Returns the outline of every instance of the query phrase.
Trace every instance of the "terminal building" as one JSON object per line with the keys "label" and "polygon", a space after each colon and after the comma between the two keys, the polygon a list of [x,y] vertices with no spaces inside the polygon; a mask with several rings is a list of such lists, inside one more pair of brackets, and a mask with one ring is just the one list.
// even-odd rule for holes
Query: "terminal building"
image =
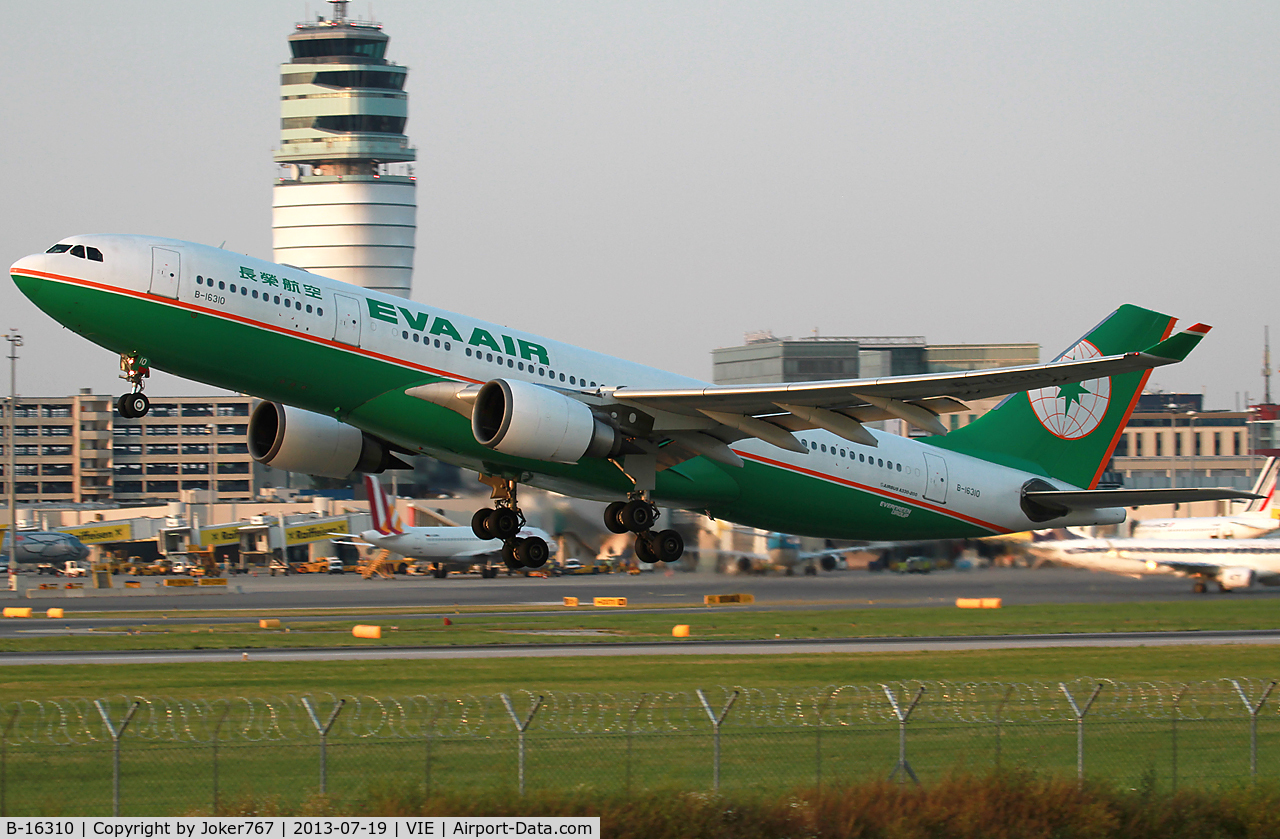
{"label": "terminal building", "polygon": [[[743,345],[712,350],[713,380],[715,384],[748,384],[894,376],[1039,364],[1039,345],[1032,343],[989,344],[929,344],[923,336],[837,337],[777,337],[767,331],[746,334]],[[949,414],[942,420],[954,429],[971,421],[1001,401],[997,398],[970,402],[971,411]],[[916,436],[924,433],[896,419],[871,424],[899,434]]]}
{"label": "terminal building", "polygon": [[22,504],[132,504],[181,499],[187,491],[199,491],[201,501],[247,501],[257,498],[262,487],[287,485],[288,474],[255,463],[247,451],[247,423],[254,399],[238,395],[156,398],[145,418],[127,419],[117,413],[111,396],[84,389],[70,397],[19,397],[12,419],[13,439],[9,438],[10,419],[6,405],[0,409],[5,414],[0,432],[0,497],[8,497],[9,445],[14,446],[16,500]]}
{"label": "terminal building", "polygon": [[407,69],[385,59],[389,39],[378,23],[347,18],[347,0],[331,0],[332,16],[298,24],[288,40],[292,58],[281,67],[281,144],[274,157],[279,169],[273,191],[273,240],[275,261],[364,287],[408,298],[412,279],[416,211],[415,178],[411,168],[417,154],[404,132],[408,114]]}

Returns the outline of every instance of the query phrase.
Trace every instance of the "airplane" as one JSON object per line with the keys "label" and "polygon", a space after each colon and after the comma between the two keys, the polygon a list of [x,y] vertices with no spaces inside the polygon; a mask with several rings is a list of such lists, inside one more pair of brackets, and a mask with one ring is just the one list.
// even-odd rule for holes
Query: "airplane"
{"label": "airplane", "polygon": [[1066,539],[1034,543],[1027,548],[1036,556],[1059,564],[1134,577],[1169,574],[1194,578],[1193,592],[1205,593],[1208,582],[1216,582],[1220,591],[1225,592],[1248,588],[1256,583],[1269,586],[1280,585],[1280,539],[1207,539],[1185,540],[1163,539]]}
{"label": "airplane", "polygon": [[1252,490],[1254,497],[1244,510],[1236,514],[1221,516],[1136,520],[1130,535],[1136,539],[1248,539],[1260,537],[1280,527],[1280,518],[1275,517],[1280,510],[1275,504],[1275,493],[1277,474],[1280,470],[1280,458],[1269,457]]}
{"label": "airplane", "polygon": [[9,529],[5,528],[0,534],[0,553],[6,556],[12,567],[27,564],[38,564],[47,563],[60,567],[67,560],[82,560],[88,556],[89,548],[73,535],[51,531],[29,531],[17,530],[16,535],[16,551],[13,547]]}
{"label": "airplane", "polygon": [[[501,555],[508,570],[516,570],[523,566],[514,559],[522,539],[537,538],[548,543],[550,553],[555,553],[555,544],[544,530],[523,526],[514,540],[480,539],[467,527],[405,527],[392,499],[388,497],[375,476],[366,474],[363,478],[373,523],[373,529],[361,532],[358,538],[369,544],[411,559],[430,559],[434,565],[434,577],[445,578],[451,570],[465,572],[475,565],[482,563],[481,577],[490,578],[498,576],[498,568],[488,563],[487,558]],[[540,567],[547,561],[544,556],[539,563],[528,567]]]}
{"label": "airplane", "polygon": [[[397,454],[426,455],[478,472],[492,491],[493,508],[478,510],[470,523],[476,536],[510,542],[515,560],[530,566],[546,559],[547,543],[537,536],[516,543],[523,521],[516,490],[523,484],[608,503],[604,524],[615,533],[634,533],[640,560],[676,562],[685,548],[676,529],[656,529],[659,503],[766,530],[844,540],[899,540],[977,537],[1049,527],[1121,523],[1129,506],[1250,496],[1227,489],[1100,490],[1095,487],[1152,368],[1182,360],[1210,329],[1199,323],[1174,334],[1174,317],[1124,304],[1048,365],[849,380],[718,386],[226,250],[188,242],[132,235],[95,234],[70,237],[11,266],[13,282],[43,311],[73,331],[119,355],[132,390],[116,403],[124,416],[144,415],[150,406],[143,390],[150,367],[262,399],[249,418],[249,449],[258,462],[294,472],[337,477],[407,467]],[[1009,394],[997,408],[950,434],[940,415],[968,409],[963,400]],[[868,428],[865,424],[894,417],[935,436],[915,440]]]}

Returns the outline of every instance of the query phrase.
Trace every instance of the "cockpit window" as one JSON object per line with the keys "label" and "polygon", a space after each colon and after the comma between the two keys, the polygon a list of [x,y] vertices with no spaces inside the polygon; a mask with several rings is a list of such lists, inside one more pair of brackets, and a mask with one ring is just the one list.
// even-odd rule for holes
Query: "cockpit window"
{"label": "cockpit window", "polygon": [[94,261],[103,262],[103,257],[102,252],[98,249],[93,247],[87,247],[86,250],[88,259]]}
{"label": "cockpit window", "polygon": [[71,255],[82,258],[86,257],[85,256],[84,245],[76,245],[70,251]]}
{"label": "cockpit window", "polygon": [[71,248],[71,244],[59,243],[48,249],[47,253],[63,253],[69,251]]}

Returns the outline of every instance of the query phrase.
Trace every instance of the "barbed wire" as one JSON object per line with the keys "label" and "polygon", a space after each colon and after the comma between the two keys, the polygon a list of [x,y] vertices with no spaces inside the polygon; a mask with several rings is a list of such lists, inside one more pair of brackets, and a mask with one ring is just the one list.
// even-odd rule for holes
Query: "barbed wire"
{"label": "barbed wire", "polygon": [[[1069,694],[1080,704],[1099,689],[1089,720],[1244,720],[1273,680],[1261,678],[1228,678],[1184,683],[1077,678],[1061,682],[1021,682],[916,680],[803,687],[790,689],[718,686],[702,692],[717,711],[734,702],[724,721],[725,728],[750,729],[869,726],[898,724],[890,693],[903,708],[921,694],[910,721],[915,726],[1075,722]],[[308,702],[323,721],[341,701],[343,706],[329,735],[330,740],[387,740],[435,737],[508,737],[514,723],[499,694],[380,696],[320,693],[271,697],[225,697],[204,699],[119,695],[96,700],[78,697],[42,700],[24,699],[0,704],[0,728],[7,743],[78,746],[109,744],[112,738],[102,712],[117,726],[134,704],[139,705],[123,736],[159,743],[310,741],[320,737],[305,706]],[[521,690],[509,696],[517,714],[527,714],[541,696],[541,704],[529,728],[529,734],[651,734],[706,731],[710,720],[694,691],[596,692]],[[1264,715],[1280,714],[1280,701],[1272,700],[1261,710]]]}

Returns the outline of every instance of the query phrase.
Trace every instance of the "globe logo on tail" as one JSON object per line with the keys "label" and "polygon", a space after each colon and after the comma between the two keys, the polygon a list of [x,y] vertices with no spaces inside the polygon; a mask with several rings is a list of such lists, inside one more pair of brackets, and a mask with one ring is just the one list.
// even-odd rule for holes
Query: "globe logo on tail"
{"label": "globe logo on tail", "polygon": [[[1111,385],[1109,377],[1032,390],[1027,393],[1032,408],[1042,425],[1051,433],[1060,438],[1070,440],[1082,438],[1090,433],[1099,425],[1109,405]],[[1061,362],[1101,357],[1102,353],[1087,340],[1083,340],[1057,360]]]}

